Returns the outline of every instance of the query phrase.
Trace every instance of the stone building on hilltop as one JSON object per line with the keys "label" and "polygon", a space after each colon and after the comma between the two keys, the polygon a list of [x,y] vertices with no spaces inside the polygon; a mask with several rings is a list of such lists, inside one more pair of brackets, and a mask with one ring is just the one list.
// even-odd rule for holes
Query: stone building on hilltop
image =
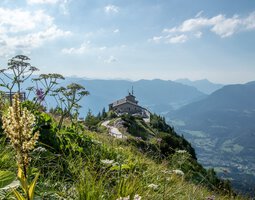
{"label": "stone building on hilltop", "polygon": [[133,115],[138,115],[144,118],[149,118],[150,114],[148,110],[138,105],[138,101],[137,101],[135,96],[134,95],[133,90],[132,88],[132,93],[129,92],[128,94],[129,95],[124,98],[116,101],[110,104],[109,105],[109,110],[111,110],[115,112],[119,115],[127,113]]}
{"label": "stone building on hilltop", "polygon": [[[4,92],[0,94],[1,98],[7,99],[6,100],[11,102],[13,98],[13,96],[17,93],[15,92]],[[20,92],[19,95],[20,101],[22,102],[26,100],[26,93],[24,92]]]}

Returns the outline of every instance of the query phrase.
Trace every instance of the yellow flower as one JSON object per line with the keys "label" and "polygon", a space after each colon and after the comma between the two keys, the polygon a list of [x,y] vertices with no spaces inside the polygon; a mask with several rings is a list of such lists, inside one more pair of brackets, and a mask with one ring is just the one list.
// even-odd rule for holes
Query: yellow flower
{"label": "yellow flower", "polygon": [[39,132],[34,133],[33,129],[34,121],[35,123],[35,118],[33,114],[25,108],[23,110],[21,107],[18,94],[15,94],[13,100],[12,107],[9,107],[7,114],[2,117],[3,124],[3,128],[5,132],[10,139],[10,141],[17,154],[17,161],[20,166],[26,171],[27,168],[30,160],[29,153],[30,151],[34,149],[36,143],[39,137]]}

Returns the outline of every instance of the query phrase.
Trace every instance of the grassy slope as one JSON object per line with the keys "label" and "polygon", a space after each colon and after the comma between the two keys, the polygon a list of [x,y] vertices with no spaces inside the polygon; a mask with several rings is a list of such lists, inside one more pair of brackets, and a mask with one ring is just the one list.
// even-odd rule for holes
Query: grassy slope
{"label": "grassy slope", "polygon": [[[179,199],[205,199],[214,195],[219,199],[233,199],[235,198],[228,195],[222,195],[220,189],[209,190],[208,187],[203,186],[203,181],[196,182],[192,180],[193,170],[200,169],[195,160],[191,158],[189,154],[181,154],[175,153],[170,156],[158,159],[148,151],[142,149],[137,145],[140,141],[134,145],[131,141],[136,141],[135,137],[131,136],[126,140],[119,140],[109,136],[107,132],[104,128],[100,128],[101,132],[93,132],[79,128],[68,128],[57,133],[53,131],[53,127],[43,127],[44,140],[42,137],[39,146],[45,147],[46,151],[37,150],[32,153],[31,176],[37,171],[41,172],[40,178],[35,193],[43,199],[79,199],[83,200],[88,199],[94,200],[107,199],[115,199],[128,196],[133,197],[136,193],[146,200],[155,199]],[[7,143],[2,141],[0,144],[0,170],[9,170],[15,172],[15,158],[11,149]],[[171,172],[175,169],[180,169],[187,166],[194,167],[184,170],[186,175],[182,176]],[[2,199],[10,199],[12,193],[4,190],[0,194]],[[106,164],[102,162],[107,159],[111,160],[113,164]],[[51,135],[51,142],[44,138],[47,134]],[[156,130],[149,127],[143,127],[151,132]],[[158,185],[154,189],[148,186],[152,184]],[[142,142],[147,145],[151,140]],[[141,125],[142,121],[138,121],[137,126]],[[203,178],[203,174],[198,173],[197,176],[201,175]],[[235,199],[242,199],[241,197],[236,197]],[[46,141],[48,146],[45,145]]]}

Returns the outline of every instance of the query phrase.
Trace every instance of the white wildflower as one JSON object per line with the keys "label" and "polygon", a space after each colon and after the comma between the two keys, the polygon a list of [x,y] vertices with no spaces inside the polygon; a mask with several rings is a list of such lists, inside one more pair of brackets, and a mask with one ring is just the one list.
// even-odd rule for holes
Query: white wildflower
{"label": "white wildflower", "polygon": [[126,197],[121,197],[115,200],[129,200],[131,198],[128,196]]}
{"label": "white wildflower", "polygon": [[172,170],[173,173],[179,175],[184,176],[184,172],[182,170],[176,169],[177,170]]}
{"label": "white wildflower", "polygon": [[137,194],[134,196],[134,200],[141,200],[143,198]]}
{"label": "white wildflower", "polygon": [[163,170],[161,171],[165,174],[171,174],[172,172],[168,170]]}
{"label": "white wildflower", "polygon": [[177,150],[176,153],[178,153],[183,154],[188,152],[185,150]]}
{"label": "white wildflower", "polygon": [[157,190],[158,189],[158,185],[151,183],[153,184],[148,185],[148,187],[154,189],[152,190]]}
{"label": "white wildflower", "polygon": [[[121,197],[115,200],[131,200],[130,197],[131,196],[126,196],[128,197]],[[143,198],[137,194],[136,194],[133,199],[134,200],[140,200]]]}
{"label": "white wildflower", "polygon": [[92,139],[92,141],[94,144],[98,144],[99,145],[103,143],[97,140]]}
{"label": "white wildflower", "polygon": [[39,152],[40,153],[47,152],[47,150],[43,147],[38,147],[34,149],[33,152]]}
{"label": "white wildflower", "polygon": [[105,160],[101,160],[101,164],[102,163],[106,165],[112,165],[114,162],[114,160],[110,160],[106,159]]}

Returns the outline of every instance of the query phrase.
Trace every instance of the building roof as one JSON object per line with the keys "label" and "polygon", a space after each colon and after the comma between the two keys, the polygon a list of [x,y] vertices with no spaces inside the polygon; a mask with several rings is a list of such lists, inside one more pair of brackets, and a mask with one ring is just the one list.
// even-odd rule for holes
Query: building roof
{"label": "building roof", "polygon": [[[144,107],[138,105],[138,101],[136,100],[134,95],[133,94],[133,89],[131,94],[130,92],[125,98],[116,101],[110,104],[109,105],[109,110],[113,110],[119,113],[116,114],[127,113],[134,115],[138,115],[144,118],[150,118],[150,113],[146,108],[142,108]],[[125,105],[126,103],[126,106],[122,107],[122,105]],[[121,109],[123,108],[124,110]],[[128,108],[130,109],[127,109]],[[138,108],[140,109],[137,109]]]}
{"label": "building roof", "polygon": [[138,101],[135,100],[135,96],[130,93],[129,94],[129,95],[122,99],[116,101],[110,104],[113,108],[114,107],[128,103],[133,105],[144,109],[144,108],[138,105]]}

